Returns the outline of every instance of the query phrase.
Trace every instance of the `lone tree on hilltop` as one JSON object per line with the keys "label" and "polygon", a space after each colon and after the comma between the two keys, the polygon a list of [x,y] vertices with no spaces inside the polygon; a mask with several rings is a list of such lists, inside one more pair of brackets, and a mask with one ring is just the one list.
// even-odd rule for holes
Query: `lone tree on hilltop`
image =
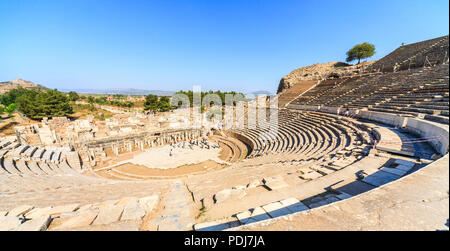
{"label": "lone tree on hilltop", "polygon": [[351,62],[357,59],[358,60],[358,64],[360,64],[362,58],[363,59],[364,59],[372,57],[375,53],[375,46],[372,44],[365,42],[364,43],[355,45],[354,47],[347,52],[347,57],[346,62]]}

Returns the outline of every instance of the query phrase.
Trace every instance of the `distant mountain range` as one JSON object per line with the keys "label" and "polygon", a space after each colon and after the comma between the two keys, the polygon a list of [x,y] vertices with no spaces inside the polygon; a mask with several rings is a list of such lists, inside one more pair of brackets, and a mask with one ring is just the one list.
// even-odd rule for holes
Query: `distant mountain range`
{"label": "distant mountain range", "polygon": [[75,91],[75,92],[83,94],[112,94],[131,95],[146,95],[151,94],[161,96],[171,96],[176,93],[174,92],[169,91],[153,90],[146,90],[130,88],[125,88],[127,89],[59,89],[60,91],[65,92]]}
{"label": "distant mountain range", "polygon": [[[81,94],[100,94],[105,95],[109,94],[132,95],[146,95],[151,94],[161,96],[171,96],[176,93],[172,91],[152,90],[147,90],[131,88],[126,88],[104,89],[88,89],[90,88],[82,89],[78,89],[64,88],[60,89],[58,88],[59,91],[66,92],[74,91]],[[50,88],[28,81],[20,79],[15,79],[15,80],[4,82],[0,82],[0,94],[4,93],[12,89],[15,89],[19,87],[34,89],[39,89],[46,90]],[[262,94],[269,95],[274,95],[274,93],[272,92],[260,90],[261,91],[255,91],[247,94],[253,94],[254,96],[258,96]]]}

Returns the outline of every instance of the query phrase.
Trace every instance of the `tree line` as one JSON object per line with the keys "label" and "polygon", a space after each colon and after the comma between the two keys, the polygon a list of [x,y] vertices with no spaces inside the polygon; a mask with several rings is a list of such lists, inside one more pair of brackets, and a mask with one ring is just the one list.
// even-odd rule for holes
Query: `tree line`
{"label": "tree line", "polygon": [[0,101],[3,106],[0,109],[8,112],[10,116],[14,111],[16,109],[24,114],[28,117],[34,120],[40,120],[45,117],[53,117],[68,116],[73,113],[73,109],[69,101],[70,101],[69,96],[57,90],[48,90],[44,91],[19,87],[8,92],[0,96]]}
{"label": "tree line", "polygon": [[[173,105],[171,104],[171,100],[169,97],[150,94],[146,96],[144,107],[144,111],[151,112],[164,112],[168,111],[173,110],[180,107],[181,105],[180,103]],[[206,92],[201,92],[201,101],[207,94],[214,94],[221,98],[221,104],[225,104],[226,99],[226,95],[230,94],[234,97],[238,97],[238,101],[245,101],[245,96],[241,93],[233,91],[228,92],[214,91],[210,91]],[[188,96],[190,108],[194,103],[194,91],[185,91],[181,90],[174,95],[181,94]],[[202,104],[202,112],[204,107]],[[236,102],[234,100],[234,105]]]}

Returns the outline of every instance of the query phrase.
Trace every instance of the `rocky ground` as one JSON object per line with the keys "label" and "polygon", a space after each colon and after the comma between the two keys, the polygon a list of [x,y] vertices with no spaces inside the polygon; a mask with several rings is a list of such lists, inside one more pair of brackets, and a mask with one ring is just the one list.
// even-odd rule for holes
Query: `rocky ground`
{"label": "rocky ground", "polygon": [[360,74],[370,65],[377,61],[369,61],[356,65],[352,65],[341,62],[332,62],[320,64],[315,64],[310,66],[299,68],[293,71],[281,79],[278,89],[277,93],[281,93],[285,90],[290,88],[298,82],[300,81],[313,80],[320,80],[328,78],[335,78]]}

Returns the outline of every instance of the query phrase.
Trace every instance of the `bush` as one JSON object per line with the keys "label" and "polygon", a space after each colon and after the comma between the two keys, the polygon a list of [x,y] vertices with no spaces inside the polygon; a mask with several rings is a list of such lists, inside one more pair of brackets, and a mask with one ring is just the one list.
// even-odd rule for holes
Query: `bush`
{"label": "bush", "polygon": [[9,114],[7,115],[11,117],[14,112],[16,108],[16,104],[14,103],[10,104],[6,109],[6,112]]}
{"label": "bush", "polygon": [[76,101],[80,99],[80,97],[76,92],[72,91],[68,93],[69,97],[70,100],[72,101]]}

